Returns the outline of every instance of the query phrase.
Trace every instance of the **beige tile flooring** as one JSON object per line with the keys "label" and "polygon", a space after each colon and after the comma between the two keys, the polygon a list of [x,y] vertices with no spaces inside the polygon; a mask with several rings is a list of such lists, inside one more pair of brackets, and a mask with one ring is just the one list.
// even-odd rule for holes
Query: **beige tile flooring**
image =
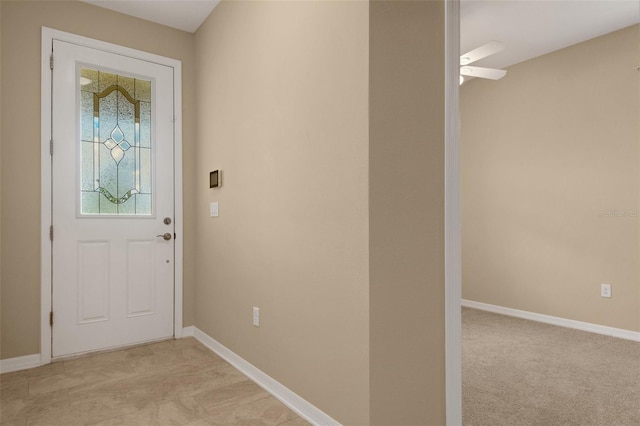
{"label": "beige tile flooring", "polygon": [[63,361],[37,368],[0,375],[0,425],[99,425],[103,426],[124,425],[181,425],[196,426],[219,425],[271,425],[298,426],[309,424],[192,337],[156,343]]}

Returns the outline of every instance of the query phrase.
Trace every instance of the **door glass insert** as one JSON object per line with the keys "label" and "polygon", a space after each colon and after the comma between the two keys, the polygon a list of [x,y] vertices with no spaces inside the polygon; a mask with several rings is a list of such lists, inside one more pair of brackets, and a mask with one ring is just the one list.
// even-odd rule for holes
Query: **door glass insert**
{"label": "door glass insert", "polygon": [[151,164],[152,147],[151,134],[151,81],[144,80],[81,67],[80,72],[81,97],[80,102],[81,129],[80,170],[80,215],[151,215],[152,211]]}

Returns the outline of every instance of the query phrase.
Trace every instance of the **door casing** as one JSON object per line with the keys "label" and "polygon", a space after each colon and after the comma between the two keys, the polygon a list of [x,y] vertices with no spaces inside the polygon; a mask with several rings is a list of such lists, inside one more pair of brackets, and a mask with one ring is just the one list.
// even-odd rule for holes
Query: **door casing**
{"label": "door casing", "polygon": [[174,204],[175,208],[174,219],[176,238],[174,242],[175,246],[174,291],[174,334],[176,338],[182,337],[183,241],[182,163],[182,144],[181,61],[56,30],[42,27],[41,83],[41,257],[41,328],[40,361],[42,365],[50,363],[52,359],[51,348],[52,336],[49,319],[52,303],[52,243],[49,237],[52,220],[52,159],[50,148],[52,133],[51,111],[52,105],[52,86],[50,64],[50,58],[53,40],[59,40],[160,64],[173,68],[174,72],[173,90],[174,94]]}

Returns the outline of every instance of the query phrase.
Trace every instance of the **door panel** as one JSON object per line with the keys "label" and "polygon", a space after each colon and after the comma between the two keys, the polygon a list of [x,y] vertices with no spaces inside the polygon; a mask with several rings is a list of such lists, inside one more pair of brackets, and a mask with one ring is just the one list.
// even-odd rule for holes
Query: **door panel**
{"label": "door panel", "polygon": [[128,273],[127,277],[128,295],[128,317],[154,314],[155,286],[155,266],[152,261],[156,256],[154,255],[155,247],[155,242],[145,241],[130,241],[128,244]]}
{"label": "door panel", "polygon": [[109,261],[110,245],[108,241],[87,242],[79,241],[77,247],[78,258],[77,262],[78,280],[77,278],[78,310],[77,323],[82,324],[99,321],[105,321],[109,319]]}
{"label": "door panel", "polygon": [[155,340],[173,336],[174,242],[157,236],[167,233],[174,235],[173,225],[163,224],[163,219],[174,215],[174,180],[173,68],[56,40],[54,44],[53,99],[52,221],[54,227],[52,289],[54,320],[52,331],[52,356],[63,356]]}

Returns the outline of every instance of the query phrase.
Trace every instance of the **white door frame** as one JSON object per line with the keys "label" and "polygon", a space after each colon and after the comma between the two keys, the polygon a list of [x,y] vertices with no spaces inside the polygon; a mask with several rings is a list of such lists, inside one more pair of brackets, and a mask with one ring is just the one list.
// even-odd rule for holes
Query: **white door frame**
{"label": "white door frame", "polygon": [[42,27],[41,75],[41,250],[41,329],[40,360],[41,366],[52,361],[51,346],[52,333],[49,323],[49,314],[52,304],[52,244],[49,237],[50,227],[52,223],[52,158],[50,152],[50,142],[52,135],[52,86],[50,64],[50,58],[53,40],[59,40],[171,67],[174,71],[174,178],[174,224],[177,237],[174,242],[175,246],[174,291],[174,337],[182,337],[183,242],[182,161],[182,108],[181,61],[56,30]]}
{"label": "white door frame", "polygon": [[461,300],[461,215],[460,192],[460,125],[459,108],[460,8],[459,0],[445,0],[445,347],[446,367],[445,372],[446,400],[446,425],[455,426],[462,424],[462,363]]}

